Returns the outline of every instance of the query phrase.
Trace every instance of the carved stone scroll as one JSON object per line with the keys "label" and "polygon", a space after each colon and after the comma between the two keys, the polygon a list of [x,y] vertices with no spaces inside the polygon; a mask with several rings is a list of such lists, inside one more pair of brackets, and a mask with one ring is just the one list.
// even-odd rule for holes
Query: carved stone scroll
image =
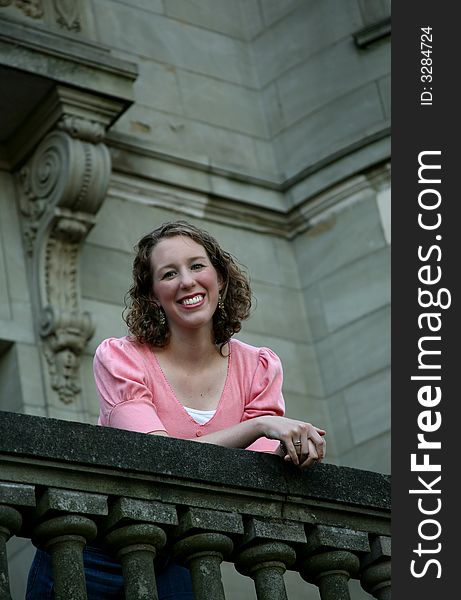
{"label": "carved stone scroll", "polygon": [[85,122],[81,119],[73,119],[66,116],[51,133],[44,138],[29,161],[19,172],[20,210],[22,214],[25,243],[31,269],[32,290],[38,334],[43,343],[43,350],[48,364],[51,386],[63,403],[73,402],[80,392],[79,374],[80,358],[86,344],[94,332],[90,314],[81,310],[79,276],[79,255],[81,246],[88,233],[95,223],[95,217],[105,197],[110,176],[111,164],[108,149],[101,141],[104,129],[97,123]]}

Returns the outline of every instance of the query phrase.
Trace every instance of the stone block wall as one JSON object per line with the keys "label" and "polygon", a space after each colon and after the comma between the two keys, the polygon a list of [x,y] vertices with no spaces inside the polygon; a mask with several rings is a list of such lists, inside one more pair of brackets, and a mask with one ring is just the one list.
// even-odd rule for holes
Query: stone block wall
{"label": "stone block wall", "polygon": [[389,226],[388,213],[378,207],[389,206],[390,198],[388,181],[374,180],[372,185],[365,184],[357,191],[350,190],[345,199],[317,218],[312,228],[296,238],[294,244],[300,270],[300,284],[305,304],[310,333],[309,343],[315,348],[315,357],[319,372],[318,384],[308,386],[308,397],[316,407],[326,405],[330,420],[328,427],[333,434],[329,448],[340,463],[389,472],[390,467],[390,246],[387,238]]}
{"label": "stone block wall", "polygon": [[[10,392],[2,394],[2,405],[27,412],[95,422],[98,411],[91,366],[95,346],[105,337],[124,334],[123,298],[129,286],[133,247],[139,237],[163,221],[182,217],[208,229],[248,268],[254,290],[255,310],[238,337],[251,343],[270,346],[281,355],[284,366],[287,415],[325,424],[330,434],[330,461],[383,471],[389,471],[389,174],[389,36],[359,48],[354,34],[389,17],[388,1],[240,0],[233,2],[202,0],[81,0],[75,27],[59,2],[42,1],[43,14],[29,15],[12,3],[0,9],[0,16],[59,37],[58,54],[68,43],[86,42],[88,53],[96,49],[113,61],[131,61],[139,71],[133,86],[133,103],[109,128],[106,140],[113,164],[107,195],[97,215],[96,223],[82,245],[79,266],[82,309],[91,313],[97,329],[84,350],[81,368],[82,395],[77,405],[64,406],[52,399],[42,375],[47,366],[37,343],[17,192],[12,174],[6,169],[1,173],[0,316],[0,374],[19,399],[12,402]],[[63,77],[50,61],[47,76]],[[78,72],[77,86],[82,85],[84,71]],[[94,78],[87,85],[96,90]]]}

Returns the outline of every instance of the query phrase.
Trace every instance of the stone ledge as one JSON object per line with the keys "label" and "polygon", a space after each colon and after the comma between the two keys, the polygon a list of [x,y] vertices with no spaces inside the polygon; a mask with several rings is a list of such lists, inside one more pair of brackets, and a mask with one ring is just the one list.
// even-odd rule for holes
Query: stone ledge
{"label": "stone ledge", "polygon": [[[138,74],[137,64],[111,56],[109,49],[86,39],[82,41],[36,26],[32,26],[9,19],[3,16],[0,20],[0,41],[12,44],[18,53],[24,53],[28,51],[37,52],[93,67],[99,70],[114,74],[118,74],[134,82]],[[67,75],[63,72],[61,76],[72,76],[72,69]]]}
{"label": "stone ledge", "polygon": [[214,445],[138,433],[73,422],[0,411],[0,453],[29,461],[48,460],[118,469],[125,471],[160,476],[175,477],[188,481],[202,481],[212,485],[229,485],[237,489],[257,489],[265,493],[314,499],[387,511],[391,505],[390,477],[379,473],[325,464],[321,464],[302,472],[295,467],[284,463],[279,457],[237,449],[229,449]]}
{"label": "stone ledge", "polygon": [[388,17],[366,27],[356,32],[353,36],[355,44],[359,48],[366,48],[380,40],[387,37],[390,37],[391,33],[391,17]]}

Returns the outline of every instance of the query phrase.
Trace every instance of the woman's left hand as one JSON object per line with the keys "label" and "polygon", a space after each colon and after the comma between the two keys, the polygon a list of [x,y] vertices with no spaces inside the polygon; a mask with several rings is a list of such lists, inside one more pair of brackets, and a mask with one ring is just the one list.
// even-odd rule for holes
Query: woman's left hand
{"label": "woman's left hand", "polygon": [[[294,444],[297,456],[298,456],[298,462],[297,466],[301,469],[311,467],[324,459],[319,457],[314,444],[309,438],[306,442],[299,444]],[[287,462],[293,462],[284,443],[281,442],[275,453],[280,456]],[[325,440],[323,440],[324,450],[324,457],[326,446]]]}
{"label": "woman's left hand", "polygon": [[[322,461],[325,455],[326,447],[325,439],[323,439],[323,453],[322,458],[318,456],[318,452],[313,442],[310,438],[306,440],[301,439],[301,445],[297,441],[293,443],[298,459],[298,464],[299,468],[307,468]],[[277,449],[276,453],[283,458],[287,462],[293,462],[291,457],[284,443],[280,442],[279,448]],[[325,433],[318,433],[323,436]]]}
{"label": "woman's left hand", "polygon": [[284,457],[284,460],[292,462],[301,468],[306,468],[322,460],[325,456],[325,430],[318,428],[310,423],[277,416],[263,416],[257,418],[262,422],[263,428],[263,435],[271,439],[278,439],[280,443],[278,454]]}

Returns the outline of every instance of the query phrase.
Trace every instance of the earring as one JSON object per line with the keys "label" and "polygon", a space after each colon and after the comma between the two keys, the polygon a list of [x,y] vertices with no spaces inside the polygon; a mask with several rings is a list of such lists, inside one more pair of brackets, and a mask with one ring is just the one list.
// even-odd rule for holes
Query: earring
{"label": "earring", "polygon": [[220,311],[224,314],[225,314],[225,307],[224,302],[222,298],[221,294],[219,294],[218,299],[218,307]]}
{"label": "earring", "polygon": [[159,314],[159,318],[158,316],[160,326],[164,327],[166,323],[166,319],[165,314],[162,308],[160,306],[158,309]]}

